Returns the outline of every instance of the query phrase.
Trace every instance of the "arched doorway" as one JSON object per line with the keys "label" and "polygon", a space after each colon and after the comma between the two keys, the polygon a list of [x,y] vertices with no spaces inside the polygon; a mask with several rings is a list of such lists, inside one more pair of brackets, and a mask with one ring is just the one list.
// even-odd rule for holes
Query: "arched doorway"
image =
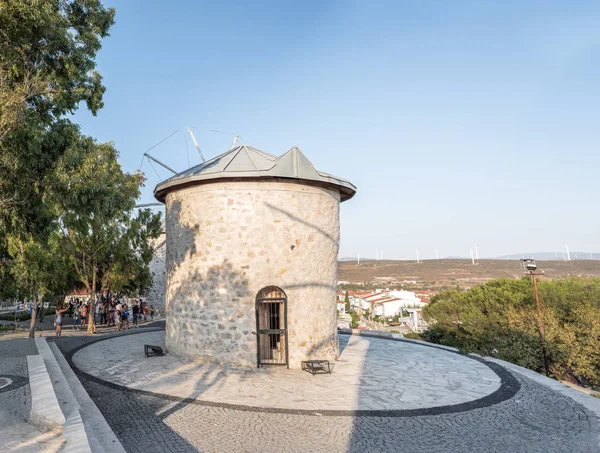
{"label": "arched doorway", "polygon": [[283,290],[274,286],[268,286],[259,291],[256,298],[257,367],[267,365],[276,365],[289,367],[288,354],[287,317],[287,296]]}

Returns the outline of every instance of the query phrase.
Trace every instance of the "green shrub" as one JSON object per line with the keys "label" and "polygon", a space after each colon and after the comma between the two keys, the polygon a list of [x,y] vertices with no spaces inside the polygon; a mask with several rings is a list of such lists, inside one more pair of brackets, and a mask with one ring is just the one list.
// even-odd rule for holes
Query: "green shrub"
{"label": "green shrub", "polygon": [[417,340],[421,340],[422,342],[423,338],[420,335],[420,334],[413,332],[409,332],[404,334],[404,337],[410,339]]}
{"label": "green shrub", "polygon": [[[445,291],[433,297],[429,306],[424,308],[423,313],[431,328],[419,336],[426,341],[456,347],[462,351],[497,357],[540,372],[544,371],[543,348],[532,280],[528,277],[521,279],[500,279],[463,291],[456,289]],[[545,330],[545,347],[549,361],[551,374],[555,377],[588,386],[600,385],[600,315],[600,279],[570,278],[550,281],[540,279],[538,283]]]}
{"label": "green shrub", "polygon": [[353,329],[357,328],[359,324],[360,320],[360,315],[355,311],[353,311],[349,314],[351,314],[351,322],[350,327]]}
{"label": "green shrub", "polygon": [[[30,311],[23,311],[21,312],[17,312],[16,316],[16,320],[17,322],[26,321],[30,319],[31,318],[29,312]],[[0,320],[5,321],[15,321],[15,312],[8,312],[1,315],[0,316]]]}

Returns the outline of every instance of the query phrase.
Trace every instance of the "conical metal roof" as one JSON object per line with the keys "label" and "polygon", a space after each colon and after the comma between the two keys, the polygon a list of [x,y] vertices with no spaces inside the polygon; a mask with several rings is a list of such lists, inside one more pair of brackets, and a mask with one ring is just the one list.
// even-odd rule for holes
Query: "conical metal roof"
{"label": "conical metal roof", "polygon": [[285,178],[306,181],[307,183],[332,188],[340,192],[341,202],[349,199],[356,193],[356,187],[347,180],[316,170],[306,156],[296,147],[291,148],[288,152],[279,157],[264,152],[247,145],[242,145],[233,148],[223,154],[178,174],[158,184],[154,191],[155,198],[164,203],[167,193],[188,186],[208,183],[215,180],[248,179],[256,180],[263,179]]}

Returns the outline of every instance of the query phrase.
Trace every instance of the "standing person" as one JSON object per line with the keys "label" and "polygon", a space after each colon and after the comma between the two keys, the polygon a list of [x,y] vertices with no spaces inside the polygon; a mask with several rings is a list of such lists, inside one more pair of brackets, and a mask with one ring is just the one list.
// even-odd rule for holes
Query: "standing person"
{"label": "standing person", "polygon": [[122,320],[122,307],[123,307],[120,301],[117,301],[116,309],[115,314],[115,323],[117,327],[117,330],[121,330]]}
{"label": "standing person", "polygon": [[140,313],[140,307],[137,302],[137,301],[134,300],[132,308],[133,316],[133,324],[136,328],[137,327],[138,321],[138,317]]}
{"label": "standing person", "polygon": [[96,302],[94,305],[94,309],[95,313],[93,319],[94,326],[100,319],[100,306],[101,304],[99,300],[96,300]]}
{"label": "standing person", "polygon": [[108,324],[107,321],[107,303],[106,301],[102,301],[100,305],[100,325],[104,324]]}
{"label": "standing person", "polygon": [[83,303],[81,307],[81,326],[84,328],[88,327],[87,326],[88,308],[87,304]]}
{"label": "standing person", "polygon": [[78,330],[80,329],[81,315],[81,310],[79,306],[76,306],[74,310],[74,317],[73,330]]}
{"label": "standing person", "polygon": [[144,303],[143,314],[144,312],[144,320],[147,321],[148,321],[148,315],[149,311],[148,304],[146,303]]}
{"label": "standing person", "polygon": [[124,303],[122,308],[123,314],[122,321],[123,325],[122,326],[124,331],[126,324],[126,328],[129,329],[130,328],[129,323],[129,315],[128,306],[125,304]]}
{"label": "standing person", "polygon": [[153,305],[150,305],[150,311],[151,321],[155,320],[153,319],[154,315],[154,309]]}
{"label": "standing person", "polygon": [[61,338],[61,333],[63,321],[63,313],[68,310],[66,309],[68,308],[62,308],[62,304],[60,309],[57,305],[56,309],[55,316],[56,336],[56,339]]}
{"label": "standing person", "polygon": [[113,300],[112,299],[109,301],[108,312],[108,324],[109,328],[112,325],[116,325],[115,320],[115,305]]}

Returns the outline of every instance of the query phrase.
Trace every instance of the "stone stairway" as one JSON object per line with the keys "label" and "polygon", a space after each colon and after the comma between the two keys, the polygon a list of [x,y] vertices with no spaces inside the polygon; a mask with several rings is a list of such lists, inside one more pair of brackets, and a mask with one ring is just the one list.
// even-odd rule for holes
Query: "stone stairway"
{"label": "stone stairway", "polygon": [[47,343],[45,337],[38,337],[35,341],[51,382],[57,402],[64,420],[63,430],[64,442],[60,453],[125,453],[124,449],[102,415],[81,384],[57,346],[53,343]]}

